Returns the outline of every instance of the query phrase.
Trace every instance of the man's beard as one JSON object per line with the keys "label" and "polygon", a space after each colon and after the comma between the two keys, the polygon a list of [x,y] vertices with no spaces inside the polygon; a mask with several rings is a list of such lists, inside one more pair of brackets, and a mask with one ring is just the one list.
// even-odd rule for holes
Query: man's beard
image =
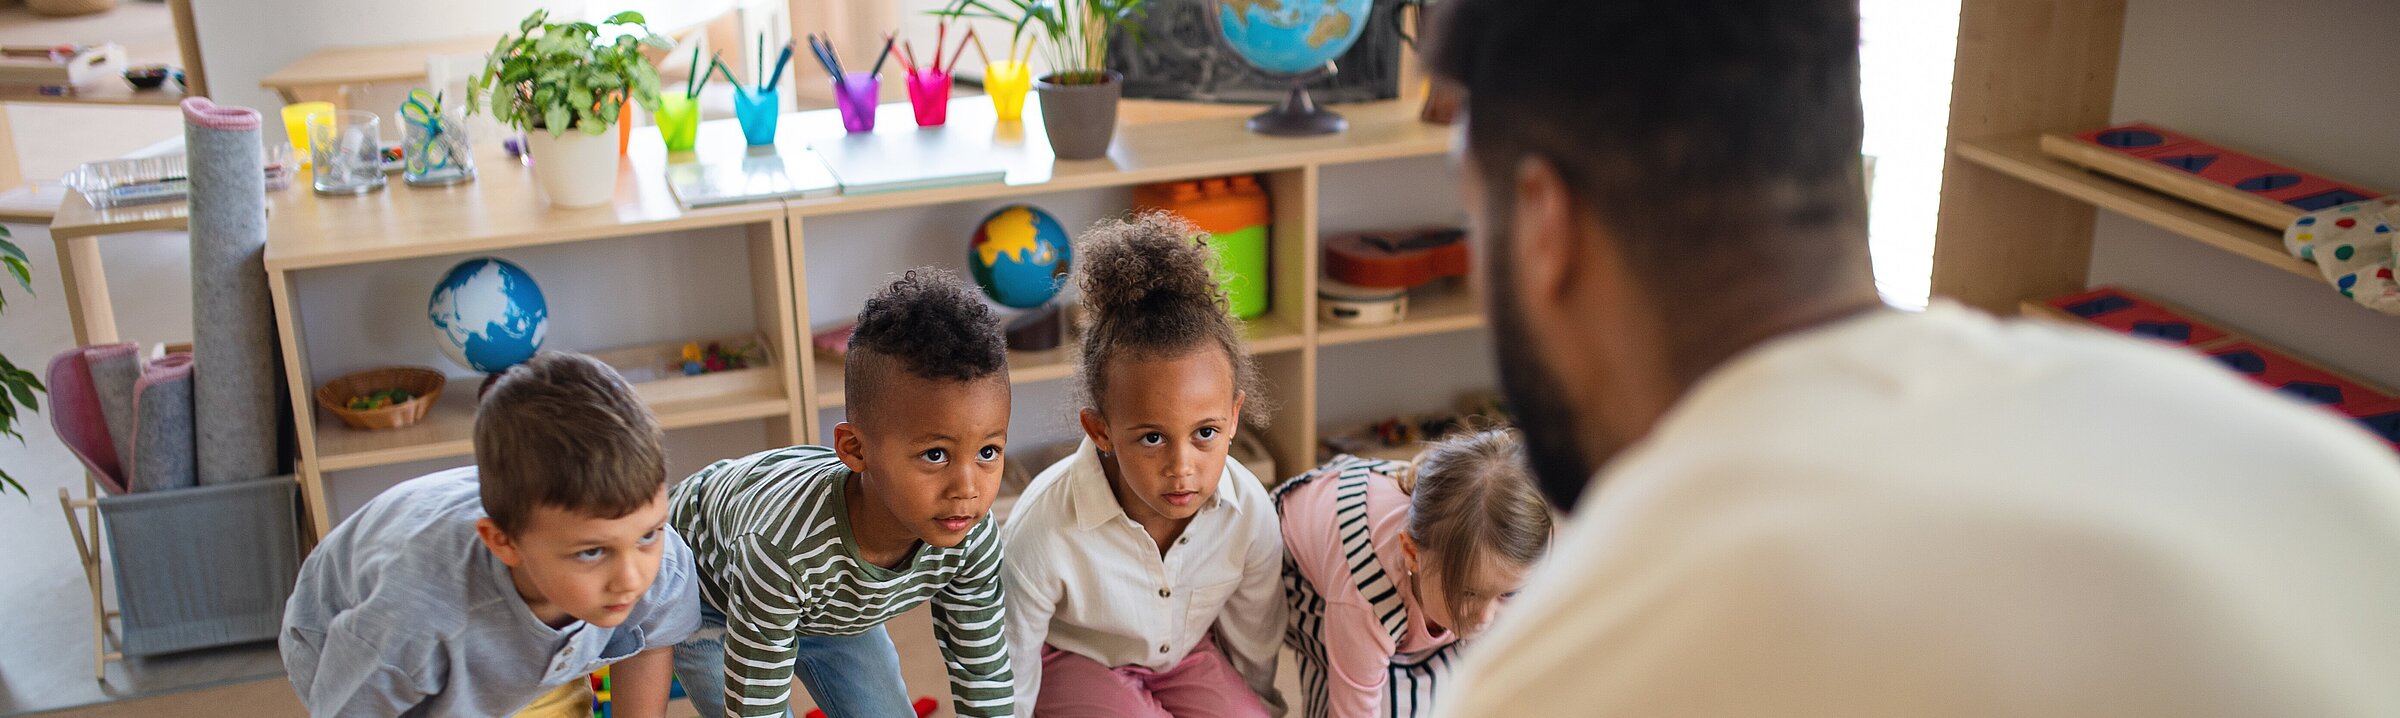
{"label": "man's beard", "polygon": [[[1575,405],[1564,394],[1554,372],[1538,360],[1532,344],[1533,333],[1507,288],[1516,282],[1506,243],[1508,228],[1496,218],[1487,218],[1487,287],[1486,294],[1502,391],[1508,401],[1513,421],[1526,442],[1527,460],[1541,490],[1560,511],[1571,510],[1592,481],[1595,470],[1578,436]],[[1584,327],[1549,327],[1549,331],[1584,331]]]}

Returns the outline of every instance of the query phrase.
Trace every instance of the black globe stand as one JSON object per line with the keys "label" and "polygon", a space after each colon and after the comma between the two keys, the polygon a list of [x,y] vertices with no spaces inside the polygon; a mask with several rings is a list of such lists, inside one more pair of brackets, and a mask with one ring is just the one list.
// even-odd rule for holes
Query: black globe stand
{"label": "black globe stand", "polygon": [[1310,136],[1345,132],[1348,122],[1338,113],[1323,108],[1314,103],[1306,88],[1304,80],[1295,77],[1291,90],[1284,100],[1271,109],[1250,118],[1246,124],[1248,130],[1254,133],[1275,136]]}

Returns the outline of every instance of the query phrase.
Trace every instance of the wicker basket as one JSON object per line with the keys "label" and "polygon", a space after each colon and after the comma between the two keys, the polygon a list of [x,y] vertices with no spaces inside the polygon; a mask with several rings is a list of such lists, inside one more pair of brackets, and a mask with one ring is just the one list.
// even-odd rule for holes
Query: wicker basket
{"label": "wicker basket", "polygon": [[[420,367],[385,367],[343,376],[320,386],[315,393],[316,403],[337,416],[349,427],[368,430],[389,429],[409,426],[423,419],[437,402],[447,381],[445,376],[436,370]],[[353,410],[347,407],[348,399],[385,389],[403,389],[415,396],[409,400],[374,410]]]}
{"label": "wicker basket", "polygon": [[38,15],[54,17],[76,16],[103,12],[113,9],[117,4],[117,0],[26,0],[25,4],[28,10]]}

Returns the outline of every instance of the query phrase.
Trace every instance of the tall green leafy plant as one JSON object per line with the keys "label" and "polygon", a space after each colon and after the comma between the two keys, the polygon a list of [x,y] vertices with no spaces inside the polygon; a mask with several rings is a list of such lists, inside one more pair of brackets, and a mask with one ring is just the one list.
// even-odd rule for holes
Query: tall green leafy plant
{"label": "tall green leafy plant", "polygon": [[1141,23],[1147,12],[1146,0],[952,0],[948,6],[932,14],[943,17],[994,20],[1012,25],[1011,47],[1032,32],[1039,44],[1046,46],[1053,82],[1060,84],[1099,84],[1104,82],[1112,33],[1120,31],[1137,44],[1143,39]]}
{"label": "tall green leafy plant", "polygon": [[641,52],[642,47],[671,48],[669,40],[651,31],[640,12],[620,12],[603,23],[625,32],[605,42],[600,35],[602,26],[584,22],[547,23],[547,10],[536,10],[522,20],[518,33],[502,36],[471,83],[468,100],[468,113],[481,112],[487,102],[493,118],[519,131],[548,130],[554,137],[575,129],[591,135],[601,135],[617,122],[622,103],[628,97],[654,111],[659,101],[657,68]]}
{"label": "tall green leafy plant", "polygon": [[[46,388],[32,372],[19,368],[6,355],[0,355],[0,434],[14,438],[22,445],[26,442],[18,427],[22,421],[30,420],[31,413],[39,410],[38,395],[46,392]],[[11,236],[5,227],[0,227],[0,266],[29,294],[33,291],[31,272],[26,254],[11,240]],[[22,484],[0,467],[0,493],[12,490],[21,495],[28,493]],[[6,310],[7,295],[0,291],[0,310]]]}

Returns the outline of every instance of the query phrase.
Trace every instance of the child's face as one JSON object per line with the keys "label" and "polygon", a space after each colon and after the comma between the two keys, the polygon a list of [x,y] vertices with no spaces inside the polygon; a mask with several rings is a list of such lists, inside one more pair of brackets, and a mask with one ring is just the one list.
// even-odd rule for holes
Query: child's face
{"label": "child's face", "polygon": [[1470,585],[1456,594],[1458,599],[1453,603],[1453,592],[1444,580],[1445,570],[1440,564],[1449,558],[1436,553],[1418,552],[1421,560],[1415,570],[1420,602],[1429,622],[1456,632],[1463,638],[1473,638],[1489,626],[1522,586],[1530,569],[1521,565],[1510,565],[1505,561],[1479,561],[1470,575]]}
{"label": "child's face", "polygon": [[601,627],[614,627],[623,622],[657,576],[665,543],[668,504],[664,488],[643,508],[614,519],[599,518],[551,506],[538,506],[517,536],[504,535],[489,518],[478,521],[478,530],[488,547],[510,568],[513,582],[536,616],[551,626],[564,626],[571,618]]}
{"label": "child's face", "polygon": [[880,507],[888,516],[870,509],[869,516],[853,516],[854,522],[884,522],[881,528],[896,529],[932,546],[950,549],[964,542],[970,529],[987,514],[996,497],[1004,464],[1011,399],[1009,385],[1001,378],[959,381],[922,378],[897,370],[886,379],[892,382],[863,423],[845,422],[836,427],[836,451],[850,468],[864,477],[860,486],[868,507]]}
{"label": "child's face", "polygon": [[1238,425],[1243,396],[1235,389],[1232,365],[1224,353],[1213,346],[1172,357],[1114,360],[1101,370],[1107,372],[1107,396],[1100,411],[1085,410],[1082,425],[1103,455],[1103,465],[1114,464],[1120,503],[1130,517],[1150,528],[1153,520],[1180,521],[1191,518],[1214,496]]}

